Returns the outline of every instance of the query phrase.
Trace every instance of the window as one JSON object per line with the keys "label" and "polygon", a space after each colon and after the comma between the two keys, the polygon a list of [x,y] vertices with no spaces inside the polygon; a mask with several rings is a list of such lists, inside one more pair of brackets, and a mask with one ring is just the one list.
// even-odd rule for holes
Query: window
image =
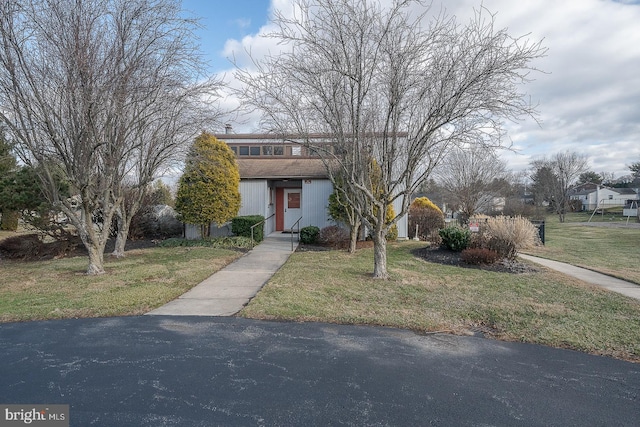
{"label": "window", "polygon": [[609,195],[608,198],[610,200],[614,199],[613,198],[613,195]]}
{"label": "window", "polygon": [[238,150],[236,146],[232,146],[230,147],[233,152],[233,153],[237,155],[238,154]]}
{"label": "window", "polygon": [[249,147],[247,146],[240,146],[239,149],[239,155],[242,156],[248,156],[249,154]]}
{"label": "window", "polygon": [[253,156],[259,156],[261,152],[261,147],[259,146],[251,146],[250,149],[250,155]]}
{"label": "window", "polygon": [[262,149],[262,154],[265,155],[273,155],[273,147],[271,146],[263,146]]}
{"label": "window", "polygon": [[302,151],[300,146],[292,146],[292,156],[300,156]]}
{"label": "window", "polygon": [[274,151],[274,155],[283,155],[284,153],[284,147],[282,146],[275,146],[273,147]]}

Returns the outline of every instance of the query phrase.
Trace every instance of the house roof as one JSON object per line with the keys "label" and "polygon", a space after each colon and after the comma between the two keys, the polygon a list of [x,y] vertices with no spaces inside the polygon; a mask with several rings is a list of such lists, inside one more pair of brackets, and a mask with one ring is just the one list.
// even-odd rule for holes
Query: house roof
{"label": "house roof", "polygon": [[321,159],[313,158],[279,158],[275,159],[265,158],[238,158],[237,161],[241,179],[302,179],[307,178],[324,179],[328,178],[327,170]]}

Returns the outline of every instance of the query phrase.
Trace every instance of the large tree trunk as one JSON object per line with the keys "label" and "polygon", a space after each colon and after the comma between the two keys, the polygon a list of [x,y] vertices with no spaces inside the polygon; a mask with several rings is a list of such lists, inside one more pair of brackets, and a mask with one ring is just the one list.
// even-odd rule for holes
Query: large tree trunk
{"label": "large tree trunk", "polygon": [[388,279],[389,277],[387,269],[387,245],[386,234],[387,232],[386,227],[377,227],[373,235],[374,247],[374,270],[373,277],[377,279]]}
{"label": "large tree trunk", "polygon": [[351,225],[350,230],[350,234],[349,253],[355,253],[357,248],[357,242],[359,235],[360,228],[361,226],[360,221],[356,221],[356,223]]}
{"label": "large tree trunk", "polygon": [[127,220],[123,219],[122,215],[116,215],[117,219],[116,218],[117,229],[115,245],[114,250],[110,255],[117,258],[122,258],[126,256],[125,251],[125,247],[127,240],[131,220],[131,216]]}

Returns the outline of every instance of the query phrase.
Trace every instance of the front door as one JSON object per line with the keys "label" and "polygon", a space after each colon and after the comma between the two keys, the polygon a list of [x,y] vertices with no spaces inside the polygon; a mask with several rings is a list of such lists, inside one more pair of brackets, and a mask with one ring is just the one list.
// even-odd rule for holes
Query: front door
{"label": "front door", "polygon": [[292,231],[291,230],[294,224],[301,216],[301,189],[284,189],[284,230]]}

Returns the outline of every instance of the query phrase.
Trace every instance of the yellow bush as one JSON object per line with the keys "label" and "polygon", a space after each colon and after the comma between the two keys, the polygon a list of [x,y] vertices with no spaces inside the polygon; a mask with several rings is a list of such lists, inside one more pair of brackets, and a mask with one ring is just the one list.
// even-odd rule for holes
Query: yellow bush
{"label": "yellow bush", "polygon": [[440,208],[431,201],[426,197],[419,197],[414,200],[411,204],[410,208],[424,208],[433,209],[440,213],[441,215],[443,214]]}

